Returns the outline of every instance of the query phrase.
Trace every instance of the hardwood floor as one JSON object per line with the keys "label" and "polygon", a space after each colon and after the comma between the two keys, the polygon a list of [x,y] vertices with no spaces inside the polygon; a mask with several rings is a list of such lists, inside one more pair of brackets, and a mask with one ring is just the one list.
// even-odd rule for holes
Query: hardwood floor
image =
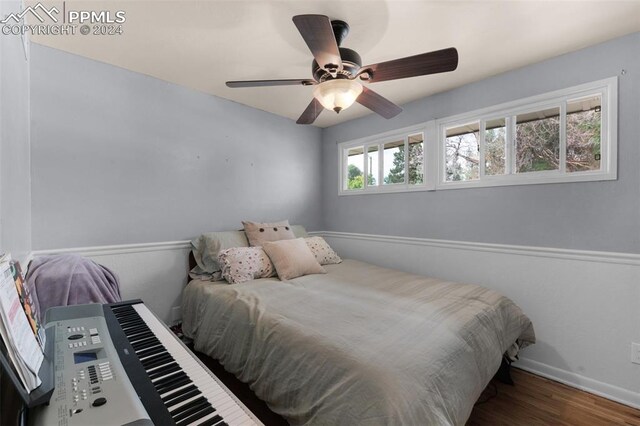
{"label": "hardwood floor", "polygon": [[[569,425],[573,426],[584,425],[594,426],[603,425],[640,425],[640,411],[532,374],[514,368],[511,373],[516,386],[508,385],[493,381],[498,391],[497,396],[475,407],[466,426],[505,425],[515,426],[520,425]],[[482,395],[480,401],[495,391],[491,383]]]}
{"label": "hardwood floor", "polygon": [[[627,425],[640,426],[640,411],[526,372],[514,368],[511,370],[515,386],[506,385],[495,380],[489,385],[481,397],[481,401],[498,391],[496,396],[483,403],[477,404],[466,426],[532,426],[543,425],[574,426]],[[258,399],[246,384],[242,383],[226,371],[218,362],[207,356],[196,352],[198,356],[227,387],[267,426],[286,425],[286,420],[269,410],[265,403]]]}

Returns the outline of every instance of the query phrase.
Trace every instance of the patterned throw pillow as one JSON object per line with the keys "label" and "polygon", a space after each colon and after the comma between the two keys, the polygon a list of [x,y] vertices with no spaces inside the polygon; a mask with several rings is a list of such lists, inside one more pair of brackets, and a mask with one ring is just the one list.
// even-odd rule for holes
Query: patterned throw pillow
{"label": "patterned throw pillow", "polygon": [[276,275],[275,269],[271,261],[262,248],[263,247],[235,247],[220,251],[218,258],[218,262],[221,267],[222,275],[230,284],[240,283],[253,280],[254,279],[272,277]]}
{"label": "patterned throw pillow", "polygon": [[322,237],[316,236],[314,237],[309,237],[304,239],[307,245],[308,246],[318,262],[322,265],[333,264],[338,264],[342,262],[342,260],[337,254]]}
{"label": "patterned throw pillow", "polygon": [[243,221],[244,230],[249,241],[249,246],[263,246],[264,242],[278,241],[281,240],[296,239],[295,235],[287,219],[283,221],[270,223],[260,223],[247,221]]}

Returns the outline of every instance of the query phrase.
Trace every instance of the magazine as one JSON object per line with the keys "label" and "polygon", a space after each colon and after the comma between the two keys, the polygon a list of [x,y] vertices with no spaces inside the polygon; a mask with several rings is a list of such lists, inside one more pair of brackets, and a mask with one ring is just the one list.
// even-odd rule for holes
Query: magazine
{"label": "magazine", "polygon": [[0,257],[0,334],[5,345],[11,361],[19,376],[26,391],[30,393],[34,389],[38,387],[41,383],[38,373],[44,357],[43,351],[24,312],[13,275],[11,265],[11,258],[8,254]]}
{"label": "magazine", "polygon": [[20,263],[16,261],[11,261],[10,265],[17,292],[24,311],[28,320],[32,330],[42,349],[44,350],[45,340],[45,333],[44,329],[41,325],[34,310],[32,300],[25,284],[25,280],[21,268]]}

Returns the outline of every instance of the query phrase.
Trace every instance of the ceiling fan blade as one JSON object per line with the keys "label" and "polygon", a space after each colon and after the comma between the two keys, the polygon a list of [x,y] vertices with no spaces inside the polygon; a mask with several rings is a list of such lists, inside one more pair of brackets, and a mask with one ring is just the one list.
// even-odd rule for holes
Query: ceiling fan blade
{"label": "ceiling fan blade", "polygon": [[356,100],[357,102],[373,111],[387,119],[393,118],[401,112],[402,112],[402,108],[375,92],[363,86],[363,90]]}
{"label": "ceiling fan blade", "polygon": [[300,85],[305,86],[317,84],[316,80],[304,79],[281,79],[279,80],[259,80],[237,81],[227,81],[226,85],[231,88],[259,87],[274,86]]}
{"label": "ceiling fan blade", "polygon": [[369,73],[369,82],[378,82],[418,76],[438,73],[452,71],[456,69],[458,64],[458,54],[456,48],[450,48],[441,50],[370,65],[362,68],[365,71],[360,74]]}
{"label": "ceiling fan blade", "polygon": [[312,53],[319,66],[329,71],[342,70],[342,62],[337,42],[335,37],[330,19],[326,16],[322,15],[298,15],[293,17],[293,21]]}
{"label": "ceiling fan blade", "polygon": [[318,100],[314,97],[311,102],[296,122],[298,124],[312,124],[320,114],[324,108],[322,106]]}

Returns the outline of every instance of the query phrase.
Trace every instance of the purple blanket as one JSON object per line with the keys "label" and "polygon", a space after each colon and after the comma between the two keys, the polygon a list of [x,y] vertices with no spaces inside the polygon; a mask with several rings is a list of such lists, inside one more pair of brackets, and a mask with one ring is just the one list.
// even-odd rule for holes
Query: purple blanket
{"label": "purple blanket", "polygon": [[26,278],[27,282],[27,288],[31,295],[36,313],[42,323],[44,319],[44,314],[49,307],[91,303],[113,303],[121,300],[118,278],[111,270],[88,259],[77,255],[40,256],[31,262]]}

